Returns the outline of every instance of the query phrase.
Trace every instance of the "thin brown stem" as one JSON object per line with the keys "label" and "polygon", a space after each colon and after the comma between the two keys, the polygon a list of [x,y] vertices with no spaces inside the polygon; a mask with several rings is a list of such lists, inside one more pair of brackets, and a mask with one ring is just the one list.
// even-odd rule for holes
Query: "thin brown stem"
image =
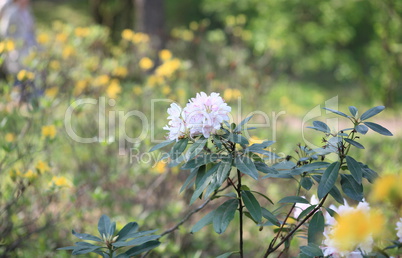
{"label": "thin brown stem", "polygon": [[239,204],[239,243],[240,253],[240,257],[243,258],[244,254],[243,247],[243,206],[242,202],[241,185],[242,187],[241,178],[241,174],[240,170],[237,169],[238,183],[236,190],[237,192]]}

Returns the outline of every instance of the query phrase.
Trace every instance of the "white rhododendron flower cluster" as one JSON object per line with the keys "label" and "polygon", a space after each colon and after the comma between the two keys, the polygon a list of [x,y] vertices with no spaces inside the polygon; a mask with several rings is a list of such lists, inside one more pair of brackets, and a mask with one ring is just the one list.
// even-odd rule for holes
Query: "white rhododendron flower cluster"
{"label": "white rhododendron flower cluster", "polygon": [[397,231],[397,235],[399,242],[402,242],[402,218],[399,218],[401,219],[397,222],[395,230],[396,229]]}
{"label": "white rhododendron flower cluster", "polygon": [[220,129],[222,121],[229,121],[229,114],[231,111],[231,107],[227,105],[219,94],[220,93],[212,93],[208,96],[206,93],[203,92],[197,93],[196,97],[191,99],[183,110],[177,103],[172,103],[167,111],[169,115],[168,118],[170,120],[166,126],[162,129],[169,131],[168,135],[168,139],[173,140],[178,140],[179,138],[188,136],[193,137],[198,135],[202,135],[206,138],[209,138],[211,134]]}

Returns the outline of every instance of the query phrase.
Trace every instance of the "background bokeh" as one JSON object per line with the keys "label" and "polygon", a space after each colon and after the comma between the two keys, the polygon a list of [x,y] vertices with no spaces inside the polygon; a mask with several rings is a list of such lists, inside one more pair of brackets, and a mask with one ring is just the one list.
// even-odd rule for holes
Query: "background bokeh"
{"label": "background bokeh", "polygon": [[[396,174],[401,172],[402,124],[399,111],[402,107],[402,2],[389,0],[358,1],[246,0],[136,0],[95,0],[43,1],[30,2],[34,17],[37,45],[32,48],[19,73],[4,73],[0,83],[0,254],[13,257],[71,257],[68,252],[55,250],[76,242],[70,230],[95,234],[98,218],[103,214],[110,216],[120,227],[131,221],[137,221],[144,230],[157,228],[161,232],[175,225],[189,211],[202,203],[188,207],[191,191],[178,193],[188,172],[170,168],[147,153],[157,140],[162,140],[167,132],[161,129],[167,122],[166,110],[172,100],[183,105],[198,92],[219,92],[232,108],[234,122],[238,122],[257,109],[269,118],[269,125],[251,132],[252,142],[267,139],[277,141],[272,150],[285,155],[292,155],[297,143],[305,144],[304,138],[320,147],[322,135],[304,129],[314,120],[302,121],[317,104],[322,108],[329,99],[343,112],[352,104],[362,112],[375,105],[383,105],[387,108],[375,121],[390,129],[394,137],[381,137],[371,132],[360,139],[367,149],[354,151],[354,156],[380,174]],[[195,234],[189,234],[192,225],[217,204],[213,204],[194,216],[177,231],[162,239],[162,245],[150,254],[156,257],[209,257],[237,249],[236,227],[231,228],[221,237],[208,227]],[[272,237],[272,230],[268,227],[261,231],[249,221],[245,235],[245,252],[252,257],[262,253]],[[257,182],[249,182],[276,201],[295,192],[293,181],[270,179]],[[71,123],[74,132],[82,137],[101,136],[93,143],[76,142],[66,130],[66,109],[73,108]],[[1,51],[3,57],[19,47],[18,43],[2,39]],[[295,237],[291,249],[296,256],[301,238]],[[128,111],[139,111],[146,119],[134,114],[121,124]],[[256,114],[251,123],[264,124],[264,116]],[[23,101],[19,101],[26,88],[35,90]],[[95,104],[78,105],[76,100],[93,99]],[[124,135],[134,138],[141,136],[141,140],[134,143],[123,139]],[[322,112],[322,116],[314,119],[323,120],[335,117]],[[270,210],[277,208],[262,200],[262,204]],[[347,122],[339,119],[340,126],[348,127]],[[369,194],[371,185],[365,184],[365,193]],[[388,227],[392,235],[394,224]]]}

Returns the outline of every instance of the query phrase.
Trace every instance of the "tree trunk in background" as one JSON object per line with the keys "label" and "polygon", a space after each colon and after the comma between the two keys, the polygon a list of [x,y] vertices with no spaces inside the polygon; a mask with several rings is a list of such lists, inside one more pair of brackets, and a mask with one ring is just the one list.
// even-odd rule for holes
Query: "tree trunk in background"
{"label": "tree trunk in background", "polygon": [[159,49],[164,48],[166,40],[165,23],[165,15],[164,0],[133,0],[135,5],[136,21],[136,31],[140,31],[146,33],[150,35],[152,39],[154,48]]}

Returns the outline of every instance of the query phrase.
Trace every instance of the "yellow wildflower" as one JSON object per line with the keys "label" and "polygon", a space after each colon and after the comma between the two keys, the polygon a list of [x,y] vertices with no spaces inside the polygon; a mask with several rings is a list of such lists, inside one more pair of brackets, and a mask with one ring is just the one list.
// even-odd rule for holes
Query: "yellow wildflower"
{"label": "yellow wildflower", "polygon": [[106,85],[110,82],[110,78],[109,75],[104,74],[106,75],[101,75],[95,78],[94,82],[94,86],[102,86]]}
{"label": "yellow wildflower", "polygon": [[73,94],[76,96],[80,95],[86,88],[88,83],[88,81],[84,80],[80,80],[76,82],[74,89]]}
{"label": "yellow wildflower", "polygon": [[158,67],[155,72],[157,76],[164,76],[170,78],[168,77],[172,76],[175,71],[180,67],[181,63],[179,59],[175,58],[174,59],[167,61]]}
{"label": "yellow wildflower", "polygon": [[13,41],[9,40],[5,40],[5,41],[0,42],[0,53],[1,53],[9,51],[13,51],[15,49],[15,45]]}
{"label": "yellow wildflower", "polygon": [[373,189],[372,194],[371,196],[374,201],[389,201],[394,204],[397,204],[401,205],[402,203],[402,190],[400,186],[402,182],[402,175],[385,175],[375,180],[373,185]]}
{"label": "yellow wildflower", "polygon": [[76,53],[74,48],[72,46],[68,45],[64,47],[62,52],[62,56],[65,60],[66,59],[74,55],[76,54],[74,53]]}
{"label": "yellow wildflower", "polygon": [[240,90],[236,89],[232,89],[229,88],[225,89],[223,96],[226,102],[227,100],[228,102],[232,100],[239,99],[237,98],[241,97],[241,93]]}
{"label": "yellow wildflower", "polygon": [[129,29],[125,29],[123,30],[121,35],[123,39],[128,41],[132,39],[134,35],[134,31],[133,31]]}
{"label": "yellow wildflower", "polygon": [[24,70],[20,70],[17,75],[17,79],[20,81],[33,80],[35,78],[35,74],[26,70],[22,69]]}
{"label": "yellow wildflower", "polygon": [[192,21],[189,26],[191,30],[195,31],[198,30],[199,26],[199,25],[196,21]]}
{"label": "yellow wildflower", "polygon": [[147,81],[147,85],[152,88],[157,85],[160,85],[164,83],[164,78],[160,76],[152,75],[150,76],[149,76]]}
{"label": "yellow wildflower", "polygon": [[56,134],[57,131],[55,126],[53,125],[49,125],[45,126],[42,126],[42,136],[46,138],[52,139],[55,138]]}
{"label": "yellow wildflower", "polygon": [[13,169],[9,171],[9,175],[13,181],[18,177],[22,175],[21,171],[18,169]]}
{"label": "yellow wildflower", "polygon": [[60,70],[61,67],[60,62],[56,60],[53,60],[49,62],[49,67],[53,70],[57,71]]}
{"label": "yellow wildflower", "polygon": [[57,95],[58,91],[58,88],[56,87],[52,87],[45,90],[45,96],[50,97],[48,98],[53,98]]}
{"label": "yellow wildflower", "polygon": [[194,39],[194,35],[193,31],[187,30],[183,30],[181,36],[182,39],[186,41],[192,41]]}
{"label": "yellow wildflower", "polygon": [[50,171],[50,168],[46,162],[42,161],[38,161],[35,167],[40,173],[42,173]]}
{"label": "yellow wildflower", "polygon": [[171,88],[167,85],[164,85],[162,88],[162,93],[163,95],[167,95],[171,92]]}
{"label": "yellow wildflower", "polygon": [[331,242],[331,246],[342,252],[351,251],[355,250],[359,245],[368,241],[371,237],[375,237],[380,235],[383,227],[385,223],[384,217],[380,213],[372,211],[368,212],[364,210],[358,209],[353,209],[342,213],[342,216],[337,216],[336,219],[337,221],[330,233],[329,238]]}
{"label": "yellow wildflower", "polygon": [[15,138],[15,134],[11,133],[7,133],[5,136],[5,141],[9,143],[14,142]]}
{"label": "yellow wildflower", "polygon": [[90,29],[87,27],[77,27],[74,31],[76,36],[79,37],[87,37],[90,33]]}
{"label": "yellow wildflower", "polygon": [[38,174],[32,171],[33,170],[28,170],[27,172],[22,175],[22,177],[26,178],[30,180],[34,179],[38,177]]}
{"label": "yellow wildflower", "polygon": [[135,44],[141,43],[145,43],[149,41],[149,36],[147,34],[139,32],[140,33],[135,33],[132,37],[132,42]]}
{"label": "yellow wildflower", "polygon": [[164,173],[166,170],[166,162],[160,161],[154,166],[153,171],[154,171],[160,174]]}
{"label": "yellow wildflower", "polygon": [[234,26],[236,23],[236,18],[234,16],[230,15],[231,16],[227,16],[225,19],[226,25],[229,26]]}
{"label": "yellow wildflower", "polygon": [[165,49],[161,50],[159,53],[159,57],[162,61],[166,61],[172,58],[172,54],[169,50]]}
{"label": "yellow wildflower", "polygon": [[122,66],[119,66],[115,68],[112,73],[115,76],[121,77],[123,78],[127,76],[128,72],[127,68]]}
{"label": "yellow wildflower", "polygon": [[56,41],[63,43],[65,43],[67,39],[68,35],[67,37],[67,34],[63,33],[60,33],[56,35]]}
{"label": "yellow wildflower", "polygon": [[111,81],[111,83],[106,90],[106,94],[107,94],[109,98],[115,99],[119,93],[121,93],[122,90],[118,80],[115,79]]}
{"label": "yellow wildflower", "polygon": [[37,37],[37,39],[38,43],[43,44],[47,44],[50,40],[50,38],[48,34],[44,33],[40,33]]}
{"label": "yellow wildflower", "polygon": [[133,89],[133,93],[136,95],[141,95],[143,91],[141,87],[139,86],[134,86]]}
{"label": "yellow wildflower", "polygon": [[68,188],[72,187],[72,182],[70,180],[63,176],[58,177],[54,175],[50,183],[48,184],[51,186],[64,187],[68,187]]}
{"label": "yellow wildflower", "polygon": [[140,60],[139,64],[140,68],[144,70],[148,70],[152,68],[154,65],[153,61],[149,58],[148,57],[144,57]]}

